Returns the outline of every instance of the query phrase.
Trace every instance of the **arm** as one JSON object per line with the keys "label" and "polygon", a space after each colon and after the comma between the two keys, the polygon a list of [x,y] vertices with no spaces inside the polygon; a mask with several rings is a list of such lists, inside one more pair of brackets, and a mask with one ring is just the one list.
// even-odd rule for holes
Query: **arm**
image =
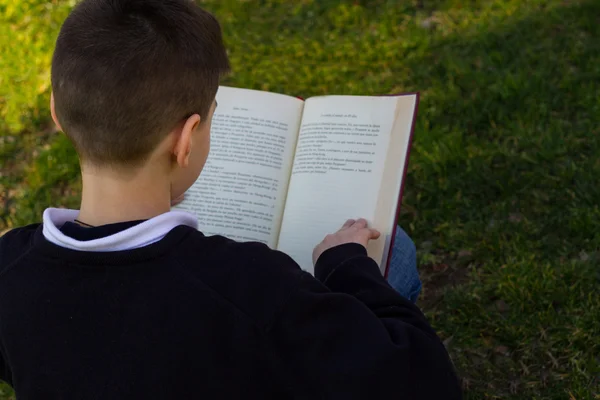
{"label": "arm", "polygon": [[[274,348],[274,354],[279,363],[277,371],[293,378],[288,383],[289,390],[301,398],[339,398],[348,399],[377,398],[460,399],[461,392],[452,364],[444,347],[420,310],[390,287],[382,276],[376,263],[368,257],[364,245],[342,238],[343,244],[324,249],[322,254],[317,250],[316,276],[320,282],[305,274],[301,276],[298,289],[291,295],[281,316],[269,331]],[[334,242],[339,232],[323,242]]]}
{"label": "arm", "polygon": [[436,333],[430,326],[422,312],[411,302],[403,297],[394,289],[388,283],[382,275],[376,262],[368,256],[365,247],[356,243],[348,243],[329,249],[320,256],[315,268],[316,278],[329,288],[332,292],[345,293],[354,297],[365,305],[379,318],[385,322],[387,318],[397,319],[401,318],[403,322],[408,324],[437,339]]}
{"label": "arm", "polygon": [[382,277],[377,266],[358,245],[349,244],[333,249],[329,256],[344,252],[352,258],[337,267],[325,282],[325,286],[306,274],[301,279],[300,287],[288,302],[280,318],[270,331],[275,355],[281,364],[276,369],[293,379],[288,384],[289,390],[300,398],[374,399],[378,398],[435,399],[461,399],[458,382],[446,350],[419,310],[407,300],[395,293]]}

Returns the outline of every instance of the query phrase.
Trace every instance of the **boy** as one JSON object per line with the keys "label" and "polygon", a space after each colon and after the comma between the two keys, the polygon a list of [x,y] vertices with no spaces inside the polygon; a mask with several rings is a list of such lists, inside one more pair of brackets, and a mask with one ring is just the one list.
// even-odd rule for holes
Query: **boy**
{"label": "boy", "polygon": [[83,0],[65,21],[58,38],[52,65],[52,117],[77,148],[82,170],[83,190],[80,210],[46,209],[41,223],[8,232],[0,241],[0,378],[12,384],[20,400],[50,399],[341,398],[460,398],[458,384],[445,349],[419,310],[390,287],[364,249],[368,242],[379,235],[362,220],[348,220],[340,231],[328,236],[313,251],[317,279],[302,271],[288,256],[257,243],[238,243],[222,237],[206,237],[196,229],[197,221],[190,213],[169,210],[171,203],[197,179],[209,153],[209,134],[219,79],[230,68],[217,20],[188,0]]}

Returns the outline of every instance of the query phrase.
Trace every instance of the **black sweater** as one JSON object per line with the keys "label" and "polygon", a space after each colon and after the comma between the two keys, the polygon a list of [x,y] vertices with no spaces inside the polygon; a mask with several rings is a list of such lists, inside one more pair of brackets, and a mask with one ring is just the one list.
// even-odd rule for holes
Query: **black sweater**
{"label": "black sweater", "polygon": [[382,277],[375,262],[367,256],[363,246],[349,243],[326,251],[316,263],[316,279],[301,270],[288,256],[257,243],[239,243],[219,236],[207,237],[192,228],[179,225],[158,242],[140,249],[114,252],[82,252],[59,247],[44,239],[40,224],[10,231],[0,239],[0,378],[14,386],[19,400],[44,399],[209,399],[213,398],[300,399],[457,399],[462,395],[447,352],[419,309],[395,292]]}

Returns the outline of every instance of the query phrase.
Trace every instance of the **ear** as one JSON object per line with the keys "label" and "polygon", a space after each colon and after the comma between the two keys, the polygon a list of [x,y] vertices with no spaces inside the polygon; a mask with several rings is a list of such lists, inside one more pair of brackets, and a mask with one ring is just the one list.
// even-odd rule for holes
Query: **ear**
{"label": "ear", "polygon": [[185,121],[181,130],[177,136],[173,151],[175,157],[178,165],[183,168],[187,167],[189,163],[189,158],[192,150],[193,134],[199,125],[202,118],[198,114],[194,114]]}
{"label": "ear", "polygon": [[50,102],[50,106],[51,114],[52,118],[58,129],[58,130],[63,131],[63,130],[58,120],[55,109],[55,104],[53,92],[51,94]]}

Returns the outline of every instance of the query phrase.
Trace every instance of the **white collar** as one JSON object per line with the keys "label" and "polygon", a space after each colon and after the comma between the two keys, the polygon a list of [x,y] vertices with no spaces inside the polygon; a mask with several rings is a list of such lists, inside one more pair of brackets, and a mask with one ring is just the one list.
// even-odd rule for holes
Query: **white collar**
{"label": "white collar", "polygon": [[78,215],[79,211],[66,209],[48,208],[43,212],[43,235],[49,241],[59,246],[73,250],[103,252],[127,250],[143,247],[161,240],[166,234],[178,225],[185,225],[197,229],[197,218],[192,214],[182,211],[171,211],[157,216],[125,230],[103,238],[86,241],[79,241],[63,234],[60,229],[65,222],[73,221]]}

